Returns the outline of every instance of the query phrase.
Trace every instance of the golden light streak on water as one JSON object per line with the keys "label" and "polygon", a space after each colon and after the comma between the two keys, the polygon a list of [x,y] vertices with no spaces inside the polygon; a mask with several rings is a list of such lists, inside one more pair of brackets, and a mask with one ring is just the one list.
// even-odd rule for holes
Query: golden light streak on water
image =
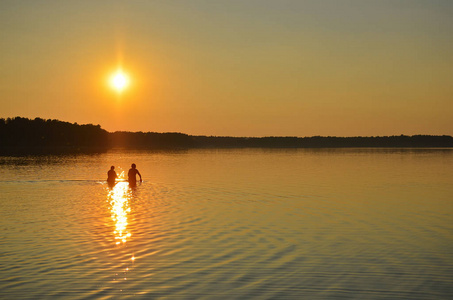
{"label": "golden light streak on water", "polygon": [[117,182],[117,184],[109,191],[108,198],[110,205],[111,218],[114,224],[115,229],[113,233],[114,234],[115,242],[118,245],[122,243],[126,243],[129,238],[131,237],[131,233],[128,229],[128,215],[131,211],[130,204],[130,190],[127,182]]}

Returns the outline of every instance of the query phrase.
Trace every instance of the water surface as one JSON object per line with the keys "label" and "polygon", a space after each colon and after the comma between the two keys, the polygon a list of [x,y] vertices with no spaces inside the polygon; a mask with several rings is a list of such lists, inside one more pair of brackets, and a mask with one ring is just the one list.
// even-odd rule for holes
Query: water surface
{"label": "water surface", "polygon": [[[236,150],[195,150],[174,152],[116,151],[98,155],[22,157],[0,157],[0,298],[17,299],[59,298],[78,299],[159,298],[182,299],[250,299],[449,299],[453,293],[453,184],[453,151],[449,149],[306,149],[286,150],[240,149]],[[136,163],[145,181],[134,189],[120,181],[112,190],[105,182],[110,165],[115,165],[117,172],[127,171],[131,163]]]}

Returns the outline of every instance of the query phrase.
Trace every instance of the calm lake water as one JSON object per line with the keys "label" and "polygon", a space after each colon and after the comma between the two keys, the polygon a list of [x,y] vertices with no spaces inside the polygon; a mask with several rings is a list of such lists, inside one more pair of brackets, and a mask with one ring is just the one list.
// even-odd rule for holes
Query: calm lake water
{"label": "calm lake water", "polygon": [[[359,149],[287,150],[241,149],[237,150],[194,150],[177,152],[115,151],[98,155],[22,157],[0,157],[0,299],[35,299],[54,298],[77,299],[175,299],[453,299],[453,149]],[[135,162],[145,181],[132,190],[124,181],[110,189],[105,182],[110,165],[115,165],[118,173],[126,171]]]}

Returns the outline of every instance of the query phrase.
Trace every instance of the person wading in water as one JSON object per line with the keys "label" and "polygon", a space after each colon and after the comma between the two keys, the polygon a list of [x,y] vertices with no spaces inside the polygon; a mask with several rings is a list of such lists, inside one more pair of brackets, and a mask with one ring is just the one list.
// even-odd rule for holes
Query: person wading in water
{"label": "person wading in water", "polygon": [[136,165],[134,164],[132,164],[131,167],[128,172],[128,178],[129,186],[136,186],[136,175],[138,174],[140,178],[140,182],[142,182],[142,177],[140,173],[136,168]]}
{"label": "person wading in water", "polygon": [[113,166],[111,166],[111,167],[107,174],[108,174],[107,183],[111,186],[115,185],[116,181],[115,183],[117,177],[117,173],[113,170],[116,168]]}

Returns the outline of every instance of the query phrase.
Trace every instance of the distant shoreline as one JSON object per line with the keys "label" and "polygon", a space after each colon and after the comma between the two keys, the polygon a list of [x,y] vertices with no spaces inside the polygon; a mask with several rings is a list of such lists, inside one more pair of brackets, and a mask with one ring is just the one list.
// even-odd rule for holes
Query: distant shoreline
{"label": "distant shoreline", "polygon": [[114,148],[133,149],[182,149],[205,148],[337,148],[453,148],[453,137],[446,135],[400,135],[396,136],[350,137],[317,136],[307,137],[286,137],[282,136],[254,137],[196,136],[180,133],[132,132],[108,132],[97,125],[88,124],[80,125],[76,123],[63,122],[58,120],[31,119],[16,117],[17,118],[0,119],[0,155],[55,154],[88,153],[102,153]]}

